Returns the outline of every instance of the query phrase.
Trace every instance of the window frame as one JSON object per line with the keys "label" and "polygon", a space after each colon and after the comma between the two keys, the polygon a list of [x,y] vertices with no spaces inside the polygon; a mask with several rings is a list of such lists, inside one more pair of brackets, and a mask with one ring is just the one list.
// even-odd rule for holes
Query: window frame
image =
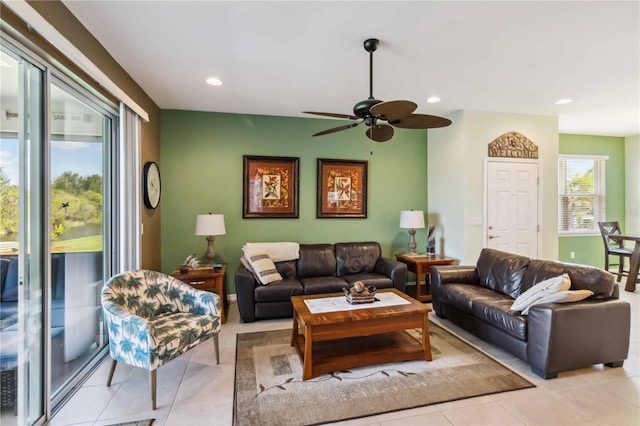
{"label": "window frame", "polygon": [[[558,217],[557,231],[559,236],[589,236],[600,235],[597,223],[600,221],[606,221],[606,162],[609,158],[608,156],[598,155],[560,154],[557,161],[558,179],[558,199],[557,203]],[[589,160],[593,161],[594,177],[594,192],[590,193],[569,193],[565,192],[566,184],[566,176],[562,173],[567,168],[561,164],[570,160]],[[588,229],[563,229],[564,217],[571,218],[571,212],[566,211],[563,207],[563,199],[572,196],[586,196],[593,197],[594,211],[593,227]],[[601,167],[597,167],[596,162],[601,162]]]}

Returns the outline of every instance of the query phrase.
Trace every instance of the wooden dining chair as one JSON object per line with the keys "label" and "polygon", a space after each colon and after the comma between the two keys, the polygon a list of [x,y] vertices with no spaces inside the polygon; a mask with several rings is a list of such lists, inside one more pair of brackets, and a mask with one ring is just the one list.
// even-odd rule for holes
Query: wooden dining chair
{"label": "wooden dining chair", "polygon": [[[612,221],[610,222],[598,222],[599,229],[604,243],[605,255],[605,270],[613,273],[617,275],[617,282],[619,282],[623,276],[628,276],[628,271],[624,269],[625,262],[624,258],[631,258],[632,253],[632,249],[624,247],[624,240],[615,237],[621,235],[621,229],[618,221]],[[614,256],[618,258],[617,263],[610,263],[610,256]],[[615,272],[610,270],[611,267],[617,267],[617,271]]]}

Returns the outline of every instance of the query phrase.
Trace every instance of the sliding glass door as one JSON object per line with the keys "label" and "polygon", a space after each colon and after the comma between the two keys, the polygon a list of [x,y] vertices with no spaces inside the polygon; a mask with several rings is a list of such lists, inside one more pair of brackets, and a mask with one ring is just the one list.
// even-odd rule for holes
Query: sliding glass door
{"label": "sliding glass door", "polygon": [[43,205],[45,191],[40,171],[45,167],[43,146],[44,136],[43,116],[44,104],[44,71],[24,57],[3,48],[0,52],[2,108],[0,150],[0,243],[1,255],[0,259],[2,286],[0,296],[0,360],[2,416],[2,424],[32,424],[44,415],[45,377],[45,342],[46,312],[43,308],[47,292],[46,260],[43,255],[44,237],[42,224],[46,222]]}
{"label": "sliding glass door", "polygon": [[54,399],[106,345],[101,318],[100,292],[105,280],[105,271],[110,271],[110,258],[106,256],[104,235],[109,235],[109,220],[106,214],[109,204],[109,194],[105,192],[105,175],[109,162],[105,161],[112,141],[112,118],[95,107],[82,94],[63,82],[55,79],[50,86],[50,171],[49,178],[51,239],[49,247],[52,271],[51,294],[51,388]]}
{"label": "sliding glass door", "polygon": [[41,422],[98,361],[108,344],[102,318],[100,291],[112,272],[111,248],[115,243],[110,236],[115,234],[111,212],[115,210],[115,200],[111,194],[118,116],[115,107],[57,70],[4,39],[0,53],[0,202],[0,323],[1,425],[30,425]]}

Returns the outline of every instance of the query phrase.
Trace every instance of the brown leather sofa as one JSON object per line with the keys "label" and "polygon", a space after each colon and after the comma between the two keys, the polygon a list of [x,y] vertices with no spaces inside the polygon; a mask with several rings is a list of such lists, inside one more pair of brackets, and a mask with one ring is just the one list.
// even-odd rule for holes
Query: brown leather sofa
{"label": "brown leather sofa", "polygon": [[246,323],[262,319],[292,317],[293,308],[289,297],[297,295],[315,294],[341,292],[343,288],[356,281],[361,281],[368,285],[374,285],[377,289],[394,287],[404,292],[406,283],[407,265],[381,256],[381,248],[377,242],[350,242],[331,244],[300,244],[299,259],[275,263],[277,269],[284,279],[265,285],[260,284],[249,270],[240,265],[235,275],[235,280],[238,306],[242,321]]}
{"label": "brown leather sofa", "polygon": [[[441,266],[432,268],[431,277],[433,306],[438,317],[445,318],[485,340],[500,347],[528,363],[535,374],[546,379],[558,377],[558,372],[586,367],[599,363],[612,367],[621,367],[628,354],[630,331],[630,304],[618,299],[619,289],[613,275],[598,268],[530,258],[491,249],[483,249],[475,266]],[[584,301],[569,303],[545,303],[533,306],[526,317],[510,309],[515,298],[540,281],[557,276],[567,272],[571,280],[571,290],[590,290],[595,293]]]}

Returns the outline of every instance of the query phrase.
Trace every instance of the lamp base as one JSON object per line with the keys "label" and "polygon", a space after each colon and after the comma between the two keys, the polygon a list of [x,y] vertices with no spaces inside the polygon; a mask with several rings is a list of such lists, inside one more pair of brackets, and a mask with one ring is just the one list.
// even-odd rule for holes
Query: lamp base
{"label": "lamp base", "polygon": [[414,255],[416,254],[416,250],[417,244],[415,238],[416,230],[412,228],[408,231],[410,235],[410,241],[408,246],[410,255]]}
{"label": "lamp base", "polygon": [[208,259],[208,263],[210,264],[214,264],[215,262],[214,261],[216,254],[214,246],[215,236],[207,236],[206,238],[208,245],[207,244],[207,249],[205,253],[205,257]]}

